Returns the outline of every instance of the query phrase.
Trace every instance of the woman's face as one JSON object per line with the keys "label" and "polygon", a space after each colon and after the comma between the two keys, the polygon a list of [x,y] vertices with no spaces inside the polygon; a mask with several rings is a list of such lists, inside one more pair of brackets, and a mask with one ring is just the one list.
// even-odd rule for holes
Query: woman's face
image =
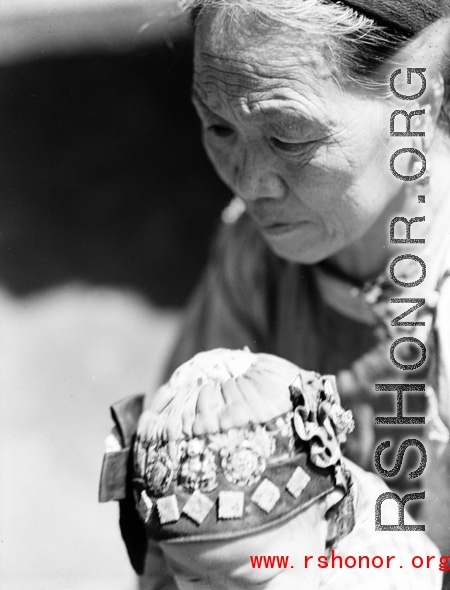
{"label": "woman's face", "polygon": [[224,20],[219,12],[202,16],[196,32],[193,100],[202,122],[205,148],[220,177],[246,204],[247,210],[265,239],[277,254],[295,262],[314,263],[335,254],[363,236],[400,192],[404,184],[393,176],[389,167],[390,157],[397,147],[388,136],[392,105],[364,91],[351,91],[341,87],[329,59],[300,34],[290,30],[280,30],[263,34],[256,30],[222,26]]}
{"label": "woman's face", "polygon": [[[263,533],[226,542],[178,544],[166,544],[162,545],[164,555],[178,586],[179,590],[314,590],[319,588],[322,570],[317,567],[317,556],[325,554],[327,523],[320,514],[316,504],[285,524]],[[252,567],[250,556],[283,556],[289,559],[281,567],[267,568]],[[305,569],[305,557],[309,555],[314,557]]]}

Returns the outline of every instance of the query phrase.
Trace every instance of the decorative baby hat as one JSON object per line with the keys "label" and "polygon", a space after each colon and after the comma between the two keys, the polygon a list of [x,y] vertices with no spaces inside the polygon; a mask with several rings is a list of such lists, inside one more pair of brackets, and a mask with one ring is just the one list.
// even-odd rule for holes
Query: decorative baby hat
{"label": "decorative baby hat", "polygon": [[336,507],[337,537],[346,535],[353,527],[349,498],[350,478],[342,463],[341,444],[353,427],[352,412],[342,410],[334,378],[302,370],[286,360],[267,354],[254,354],[247,350],[219,349],[199,354],[176,370],[167,384],[161,387],[149,401],[140,419],[134,447],[132,484],[136,507],[151,539],[171,543],[228,539],[258,532],[290,519],[334,490],[343,491],[338,506],[345,506],[345,515]]}

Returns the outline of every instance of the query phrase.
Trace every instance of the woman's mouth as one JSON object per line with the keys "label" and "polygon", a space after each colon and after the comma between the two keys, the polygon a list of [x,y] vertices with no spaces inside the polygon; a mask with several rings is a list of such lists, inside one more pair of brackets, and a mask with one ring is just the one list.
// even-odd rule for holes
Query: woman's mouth
{"label": "woman's mouth", "polygon": [[306,221],[300,221],[292,223],[277,223],[261,227],[262,232],[268,236],[271,237],[281,236],[296,230],[307,223]]}

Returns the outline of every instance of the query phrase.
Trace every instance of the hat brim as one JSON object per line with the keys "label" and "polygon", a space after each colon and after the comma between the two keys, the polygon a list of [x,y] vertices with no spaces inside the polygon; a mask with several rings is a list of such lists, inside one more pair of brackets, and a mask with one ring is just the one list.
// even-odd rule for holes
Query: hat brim
{"label": "hat brim", "polygon": [[[244,488],[230,483],[221,473],[217,489],[207,495],[212,507],[200,525],[182,511],[192,494],[184,492],[175,482],[165,496],[175,497],[180,517],[175,522],[161,523],[156,505],[158,498],[151,498],[154,506],[146,526],[148,536],[154,540],[166,543],[185,543],[227,540],[257,534],[286,522],[336,489],[334,469],[319,469],[308,460],[306,453],[301,453],[287,459],[283,464],[268,465],[261,480],[250,486]],[[251,499],[258,488],[265,479],[278,488],[279,496],[272,509],[268,513]],[[242,514],[235,518],[231,516],[221,518],[219,512],[220,495],[224,492],[239,492],[243,502]],[[285,488],[299,466],[309,477],[309,481],[297,498]],[[140,479],[134,479],[134,487],[137,499],[146,489],[145,482]],[[343,497],[346,491],[342,489]]]}

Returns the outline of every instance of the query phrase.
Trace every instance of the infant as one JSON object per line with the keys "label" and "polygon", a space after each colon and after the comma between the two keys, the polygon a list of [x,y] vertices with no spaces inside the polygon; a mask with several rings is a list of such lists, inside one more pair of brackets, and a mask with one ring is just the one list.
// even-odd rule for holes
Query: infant
{"label": "infant", "polygon": [[[124,400],[112,408],[116,429],[105,456],[100,487],[100,500],[120,499],[122,532],[132,564],[140,576],[140,588],[151,590],[241,590],[254,588],[260,590],[380,590],[440,590],[439,552],[423,532],[375,532],[375,500],[388,489],[379,477],[365,472],[343,457],[342,447],[354,424],[351,413],[342,409],[334,378],[306,371],[285,360],[268,354],[254,354],[247,350],[218,349],[199,354],[178,368],[156,394]],[[383,504],[383,523],[398,524],[398,505],[390,499]],[[425,565],[418,569],[413,557],[422,557]]]}

